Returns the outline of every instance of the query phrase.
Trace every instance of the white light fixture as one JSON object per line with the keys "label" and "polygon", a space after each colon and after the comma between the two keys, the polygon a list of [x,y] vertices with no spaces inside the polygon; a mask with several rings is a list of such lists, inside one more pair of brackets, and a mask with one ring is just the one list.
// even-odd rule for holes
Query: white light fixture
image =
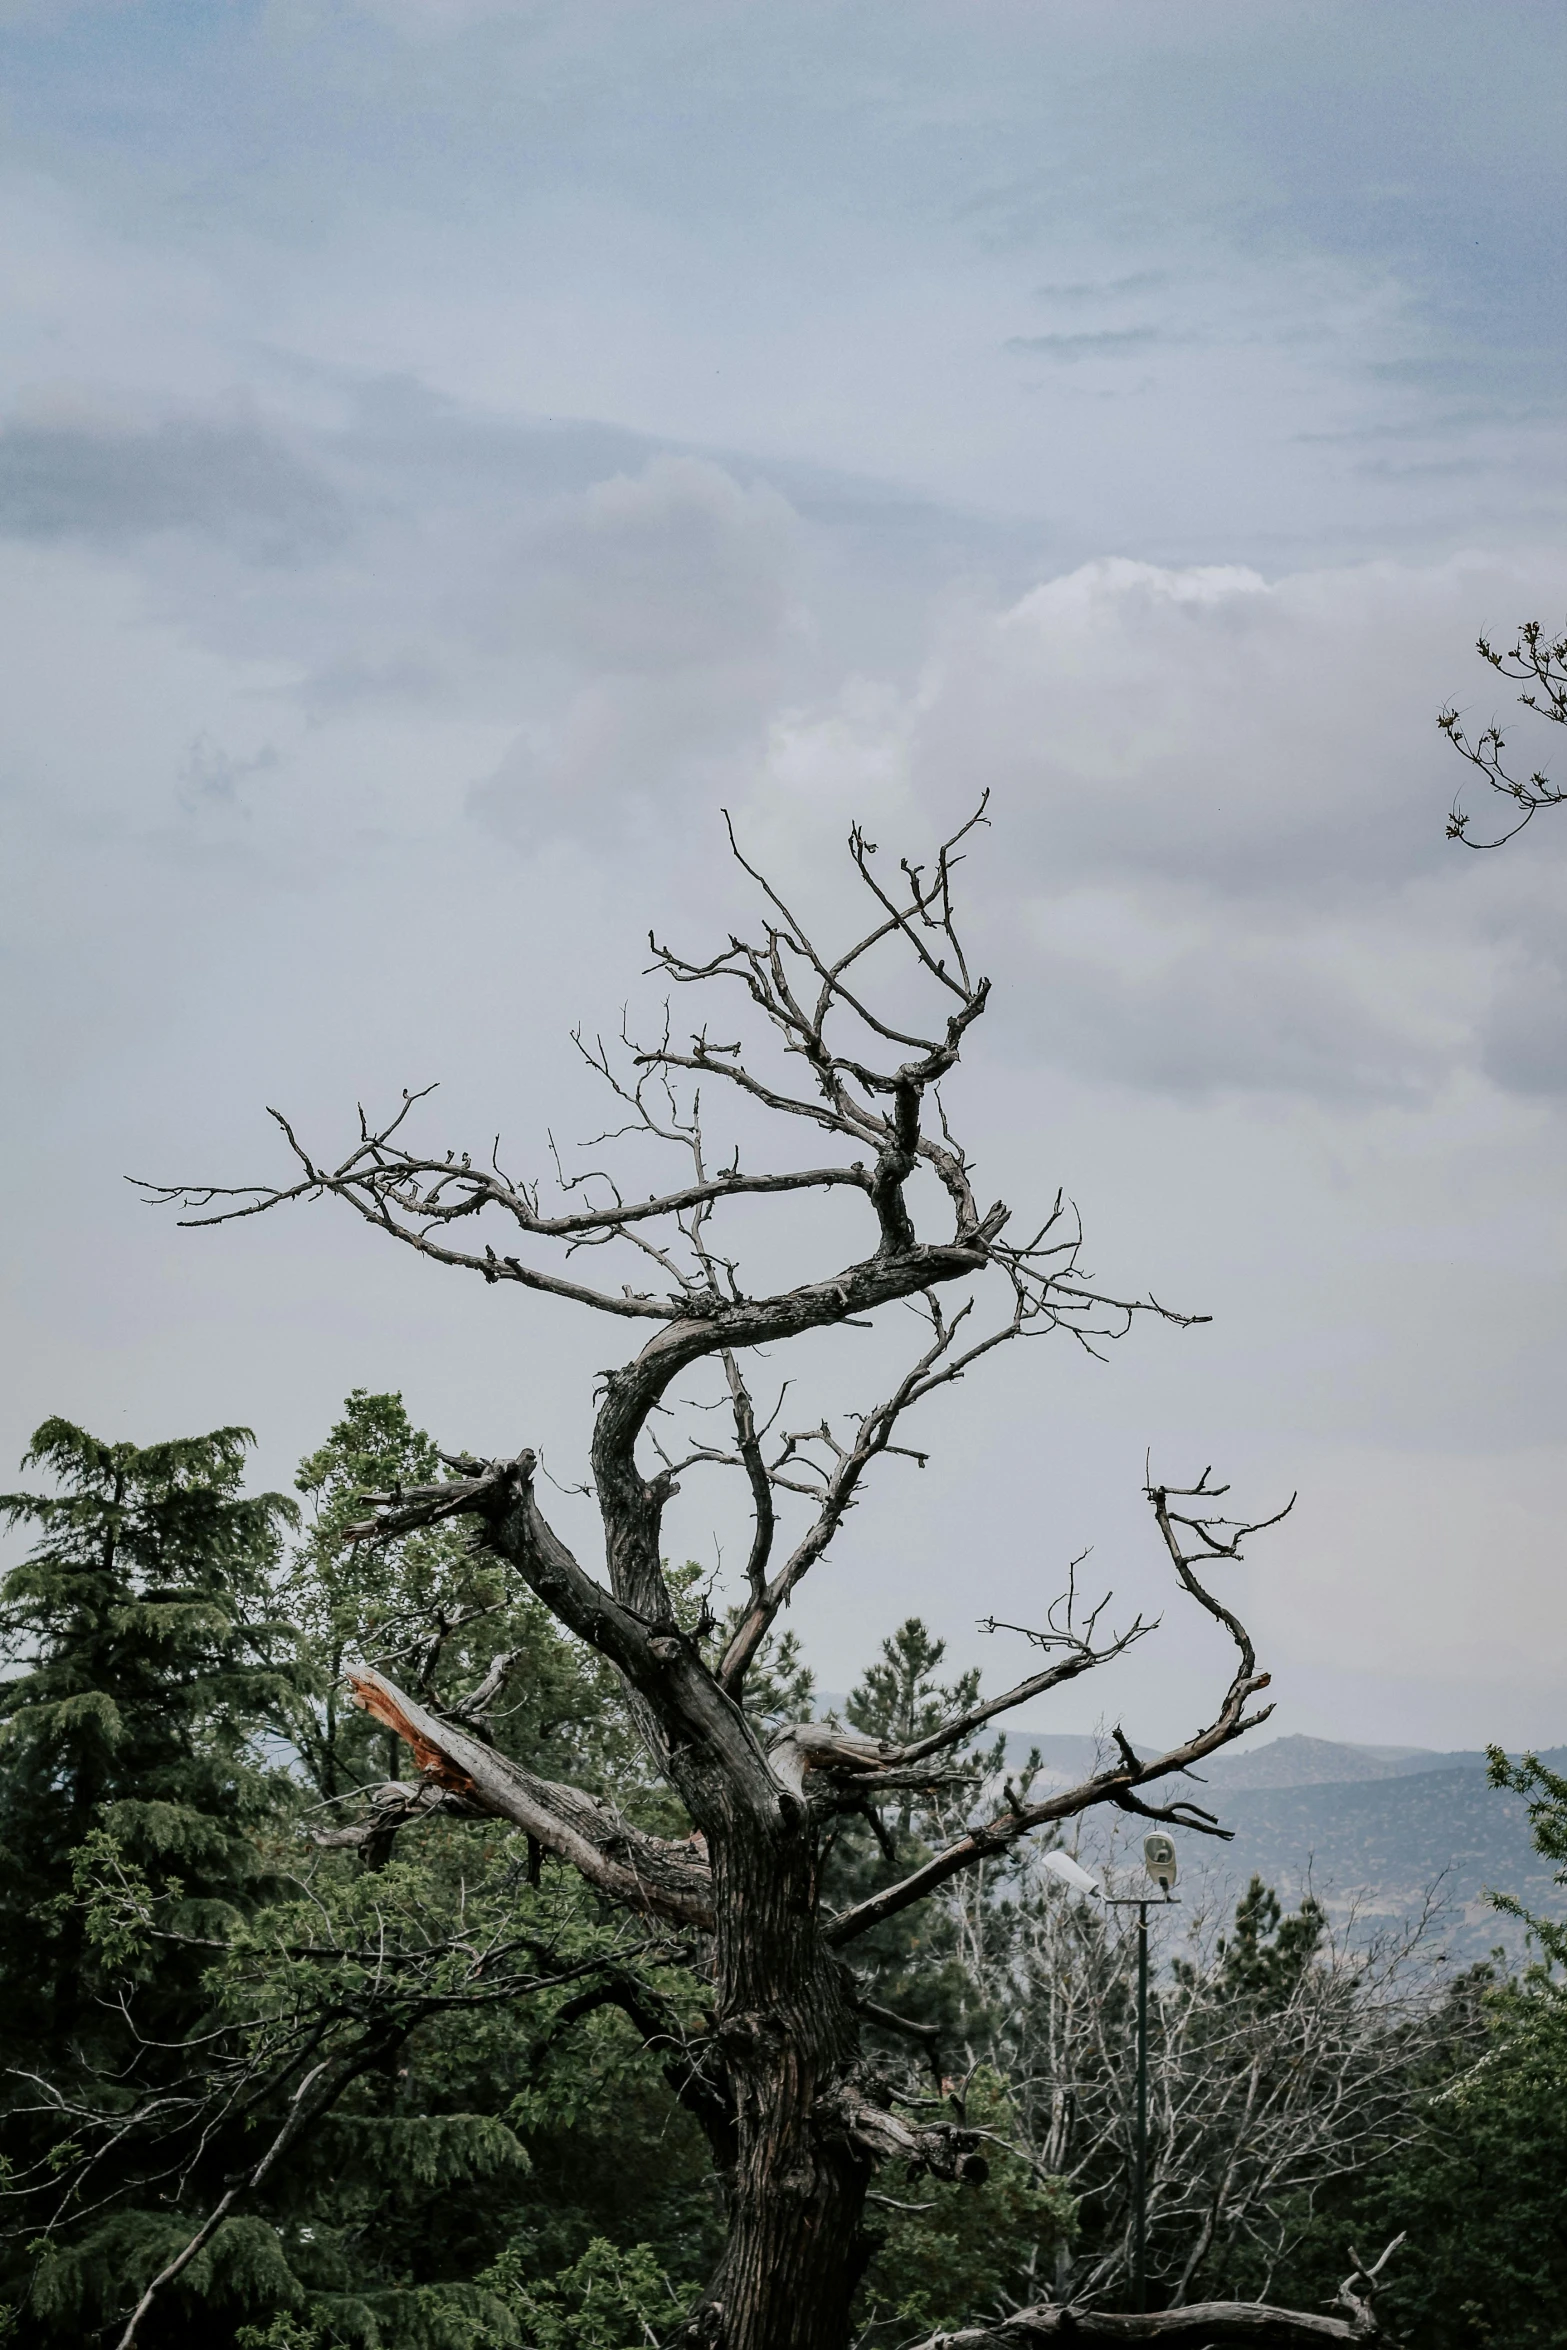
{"label": "white light fixture", "polygon": [[1100,1889],[1097,1881],[1063,1850],[1053,1848],[1042,1856],[1041,1866],[1074,1890],[1097,1897]]}
{"label": "white light fixture", "polygon": [[1144,1859],[1146,1872],[1159,1886],[1167,1898],[1177,1880],[1178,1871],[1176,1847],[1173,1840],[1167,1835],[1156,1833],[1147,1836],[1144,1841]]}

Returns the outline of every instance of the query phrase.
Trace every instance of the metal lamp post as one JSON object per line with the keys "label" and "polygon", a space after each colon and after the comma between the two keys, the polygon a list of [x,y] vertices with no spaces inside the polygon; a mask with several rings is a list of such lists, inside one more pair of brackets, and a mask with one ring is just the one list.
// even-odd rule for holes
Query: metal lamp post
{"label": "metal lamp post", "polygon": [[1177,1904],[1172,1889],[1178,1875],[1176,1849],[1170,1836],[1150,1833],[1144,1842],[1144,1863],[1147,1874],[1160,1888],[1158,1896],[1124,1897],[1107,1901],[1107,1906],[1135,1907],[1138,1912],[1138,1960],[1136,2050],[1136,2107],[1133,2176],[1133,2305],[1135,2314],[1144,2314],[1147,2306],[1147,2089],[1148,1908]]}

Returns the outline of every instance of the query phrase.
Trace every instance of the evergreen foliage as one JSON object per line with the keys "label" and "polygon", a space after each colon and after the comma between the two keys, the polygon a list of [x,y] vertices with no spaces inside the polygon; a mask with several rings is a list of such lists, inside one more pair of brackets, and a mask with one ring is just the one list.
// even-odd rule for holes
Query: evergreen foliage
{"label": "evergreen foliage", "polygon": [[[1567,1982],[1567,1927],[1529,1914],[1513,1895],[1492,1894],[1497,1909],[1526,1920],[1539,1955],[1516,1980],[1496,1980],[1490,1968],[1475,1969],[1450,1989],[1438,2036],[1424,2053],[1414,2126],[1381,2167],[1328,2206],[1339,2230],[1407,2232],[1412,2251],[1392,2275],[1386,2299],[1391,2322],[1412,2350],[1567,2350]],[[1527,1796],[1535,1846],[1567,1882],[1567,1780],[1527,1754],[1518,1762],[1491,1748],[1491,1783]],[[1319,2249],[1310,2274],[1318,2278],[1328,2266]]]}
{"label": "evergreen foliage", "polygon": [[42,1928],[61,1952],[52,1966],[16,1965],[22,1936],[6,1930],[0,1968],[9,1966],[0,2029],[23,2047],[43,2034],[67,2038],[84,2016],[88,1989],[79,1916],[69,1903],[75,1851],[97,1830],[140,1866],[179,1875],[189,1931],[210,1923],[213,1904],[244,1906],[258,1864],[253,1832],[276,1793],[257,1742],[258,1728],[290,1699],[297,1677],[284,1626],[268,1604],[283,1531],[297,1515],[285,1496],[240,1494],[249,1431],[237,1428],[144,1449],[101,1441],[59,1418],[38,1429],[23,1466],[44,1469],[56,1490],[0,1496],[6,1523],[37,1528],[38,1541],[0,1588],[0,1638],[15,1669],[0,1685],[0,1917]]}
{"label": "evergreen foliage", "polygon": [[[857,1944],[856,1963],[881,2004],[938,2033],[938,2047],[956,2051],[986,2039],[982,1995],[958,1958],[956,1916],[951,1908],[938,1906],[898,1914],[872,1929]],[[1006,1742],[1002,1737],[985,1748],[974,1743],[942,1760],[942,1775],[954,1784],[925,1796],[912,1793],[874,1818],[846,1818],[829,1845],[826,1866],[835,1904],[847,1906],[902,1876],[930,1855],[955,1817],[966,1811],[979,1787],[999,1770]],[[912,1742],[975,1702],[980,1676],[975,1670],[942,1680],[945,1645],[919,1618],[909,1618],[881,1643],[878,1655],[847,1698],[845,1713],[854,1729],[898,1743]],[[1016,1872],[1010,1861],[983,1873],[984,1897],[992,1897]]]}
{"label": "evergreen foliage", "polygon": [[1326,1927],[1326,1913],[1314,1896],[1306,1895],[1298,1910],[1286,1916],[1276,1892],[1255,1875],[1236,1909],[1232,1933],[1218,1939],[1218,1985],[1221,1997],[1276,2009],[1287,1998],[1318,1952]]}
{"label": "evergreen foliage", "polygon": [[[274,1888],[269,1826],[290,1804],[288,1787],[266,1757],[264,1727],[290,1699],[298,1675],[269,1593],[294,1505],[284,1496],[240,1492],[250,1433],[239,1427],[145,1448],[103,1441],[58,1417],[38,1428],[23,1467],[43,1471],[54,1488],[0,1497],[7,1522],[36,1531],[32,1552],[5,1577],[0,1626],[12,1672],[0,1685],[0,2054],[7,2091],[6,2158],[23,2210],[44,2217],[62,2180],[79,2181],[79,2221],[68,2256],[49,2243],[32,2293],[36,2312],[76,2324],[80,2310],[120,2294],[125,2274],[184,2223],[136,2201],[133,2115],[182,2093],[183,2038],[198,2007],[206,1944],[236,1927]],[[138,1945],[96,1935],[87,1875],[98,1864],[159,1888],[171,1936],[153,1963]],[[214,2250],[213,2263],[232,2269],[260,2255],[242,2234]],[[83,2123],[88,2105],[103,2117],[95,2133]]]}
{"label": "evergreen foliage", "polygon": [[1484,2033],[1478,2055],[1429,2084],[1412,2138],[1366,2186],[1348,2216],[1356,2228],[1407,2233],[1412,2255],[1392,2275],[1387,2296],[1389,2322],[1413,2350],[1567,2350],[1567,2003],[1559,1981],[1536,1968],[1523,1979],[1482,1990]]}

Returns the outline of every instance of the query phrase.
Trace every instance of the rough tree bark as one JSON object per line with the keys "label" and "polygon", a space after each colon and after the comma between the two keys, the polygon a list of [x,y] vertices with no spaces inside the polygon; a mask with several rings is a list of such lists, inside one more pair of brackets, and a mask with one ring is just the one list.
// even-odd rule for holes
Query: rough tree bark
{"label": "rough tree bark", "polygon": [[[576,1040],[617,1101],[621,1135],[684,1153],[682,1180],[650,1198],[595,1174],[560,1178],[560,1204],[547,1212],[538,1186],[451,1154],[423,1156],[402,1139],[419,1094],[330,1167],[317,1161],[275,1111],[301,1172],[280,1188],[148,1187],[210,1224],[329,1194],[425,1259],[575,1302],[646,1333],[632,1358],[604,1374],[589,1456],[603,1539],[604,1580],[574,1558],[541,1509],[531,1451],[503,1461],[453,1460],[445,1483],[376,1497],[356,1537],[383,1540],[448,1517],[463,1516],[565,1626],[614,1665],[645,1743],[694,1823],[687,1841],[654,1839],[591,1796],[519,1770],[451,1718],[437,1718],[368,1666],[352,1675],[353,1693],[413,1749],[423,1783],[386,1797],[367,1839],[447,1804],[505,1818],[612,1901],[687,1930],[711,1985],[712,2032],[676,2082],[707,2130],[728,2200],[729,2243],[684,2336],[715,2350],[842,2350],[864,2249],[860,2217],[876,2164],[982,2180],[978,2138],[957,2124],[920,2125],[860,2051],[862,2007],[848,1955],[860,1934],[1021,1837],[1101,1805],[1223,1834],[1191,1801],[1149,1799],[1167,1781],[1266,1717],[1248,1706],[1265,1684],[1243,1625],[1207,1588],[1198,1569],[1235,1557],[1252,1527],[1227,1519],[1207,1472],[1184,1492],[1151,1485],[1148,1497],[1178,1583],[1234,1643],[1234,1668],[1210,1721],[1169,1752],[1140,1759],[1129,1747],[1084,1783],[1033,1802],[1007,1790],[926,1864],[841,1915],[825,1914],[818,1885],[823,1832],[835,1817],[927,1784],[979,1725],[1123,1654],[1150,1626],[1103,1637],[1067,1595],[1029,1635],[1043,1662],[1017,1685],[903,1749],[811,1724],[765,1739],[744,1704],[747,1673],[803,1578],[825,1555],[873,1464],[900,1452],[903,1417],[1005,1343],[1056,1330],[1092,1349],[1145,1313],[1184,1322],[1151,1299],[1107,1297],[1080,1273],[1078,1225],[1060,1197],[1020,1240],[1003,1204],[980,1208],[938,1089],[988,1002],[989,981],[972,975],[952,911],[952,875],[983,807],[934,857],[884,878],[873,845],[855,828],[849,854],[872,903],[865,933],[829,958],[765,877],[734,853],[762,897],[761,931],[698,963],[654,945],[670,989],[735,986],[804,1088],[706,1031],[611,1052]],[[913,1303],[924,1324],[917,1357],[879,1405],[789,1434],[757,1412],[742,1365],[749,1355]],[[662,1516],[680,1476],[713,1465],[740,1477],[753,1515],[744,1591],[716,1664],[679,1624],[661,1563]],[[779,1293],[748,1295],[716,1229],[743,1202],[784,1207],[794,1239],[807,1200],[843,1190],[865,1203],[869,1252]],[[814,1129],[838,1146],[829,1163],[751,1168],[741,1156],[758,1138]],[[689,1400],[721,1403],[733,1435],[715,1443],[708,1417],[683,1451],[663,1439]],[[716,1162],[696,1088],[731,1096],[742,1130]],[[574,1268],[594,1248],[657,1286],[587,1284]],[[921,986],[942,1010],[918,1032],[900,1007]],[[934,1192],[946,1229],[922,1238],[914,1211]],[[974,1318],[987,1290],[1002,1301],[989,1325]]]}

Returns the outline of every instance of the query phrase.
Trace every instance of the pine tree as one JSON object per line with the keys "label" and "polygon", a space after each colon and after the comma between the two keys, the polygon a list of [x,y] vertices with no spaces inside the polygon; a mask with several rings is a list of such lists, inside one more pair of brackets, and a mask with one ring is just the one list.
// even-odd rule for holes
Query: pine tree
{"label": "pine tree", "polygon": [[507,1755],[553,1777],[568,1769],[584,1786],[626,1788],[627,1782],[662,1814],[669,1805],[628,1722],[618,1682],[601,1661],[563,1633],[519,1578],[459,1524],[421,1531],[395,1542],[354,1543],[344,1533],[363,1514],[365,1492],[411,1487],[440,1474],[441,1455],[431,1435],[413,1425],[401,1395],[355,1389],[325,1443],[301,1462],[295,1482],[306,1503],[305,1528],[280,1577],[277,1600],[290,1622],[303,1690],[285,1725],[303,1771],[325,1806],[336,1806],[371,1784],[398,1779],[406,1763],[406,1748],[343,1695],[344,1664],[362,1659],[403,1677],[422,1700],[463,1696],[504,1656],[511,1663],[484,1724],[485,1735]]}
{"label": "pine tree", "polygon": [[257,1866],[249,1831],[273,1799],[255,1728],[290,1695],[290,1675],[267,1596],[283,1529],[297,1514],[283,1495],[239,1492],[250,1431],[236,1427],[144,1448],[104,1442],[59,1417],[40,1426],[22,1466],[47,1471],[57,1490],[0,1496],[5,1520],[38,1528],[39,1541],[0,1588],[0,1637],[12,1674],[0,1684],[0,1918],[4,1919],[0,2035],[14,2047],[63,2049],[85,2015],[90,1992],[79,1912],[60,1900],[71,1891],[74,1858],[94,1831],[108,1835],[132,1865],[183,1884],[189,1930],[201,1932],[206,1904],[243,1902]]}
{"label": "pine tree", "polygon": [[[117,2100],[128,2112],[168,2067],[163,2046],[188,2026],[207,1956],[200,1945],[268,1890],[257,1830],[281,1794],[256,1733],[288,1699],[289,1670],[267,1601],[283,1530],[297,1514],[286,1496],[239,1491],[251,1432],[233,1427],[145,1448],[103,1441],[58,1417],[37,1430],[22,1466],[44,1470],[55,1490],[0,1496],[5,1520],[37,1529],[37,1544],[0,1586],[0,1639],[10,1671],[0,1687],[0,2049],[6,2159],[19,2183],[47,2193],[59,2163],[60,2117],[76,2097]],[[176,1934],[138,1989],[137,2025],[131,2027],[75,1889],[84,1864],[109,1857],[128,1880],[160,1887]]]}
{"label": "pine tree", "polygon": [[[970,1741],[933,1769],[933,1790],[903,1789],[896,1807],[842,1820],[826,1854],[834,1899],[846,1905],[875,1891],[927,1857],[949,1816],[961,1816],[987,1778],[999,1775],[1006,1746],[1002,1738],[981,1748]],[[919,1617],[910,1617],[880,1643],[879,1653],[850,1693],[844,1711],[854,1729],[901,1746],[927,1735],[936,1725],[975,1704],[981,1676],[972,1669],[945,1683],[938,1678],[947,1649]],[[973,2023],[964,2017],[967,1984],[953,1962],[953,1914],[943,1907],[924,1915],[892,1918],[862,1938],[856,1961],[874,1979],[878,1999],[926,2023],[942,2022],[954,2047]],[[1005,1864],[993,1872],[996,1880],[1006,1876]],[[942,1779],[954,1782],[941,1792]]]}
{"label": "pine tree", "polygon": [[879,1658],[869,1666],[848,1700],[847,1713],[855,1728],[903,1744],[929,1733],[951,1712],[973,1703],[981,1676],[972,1669],[949,1686],[939,1683],[936,1675],[946,1653],[946,1642],[933,1636],[921,1618],[909,1617],[882,1643]]}

